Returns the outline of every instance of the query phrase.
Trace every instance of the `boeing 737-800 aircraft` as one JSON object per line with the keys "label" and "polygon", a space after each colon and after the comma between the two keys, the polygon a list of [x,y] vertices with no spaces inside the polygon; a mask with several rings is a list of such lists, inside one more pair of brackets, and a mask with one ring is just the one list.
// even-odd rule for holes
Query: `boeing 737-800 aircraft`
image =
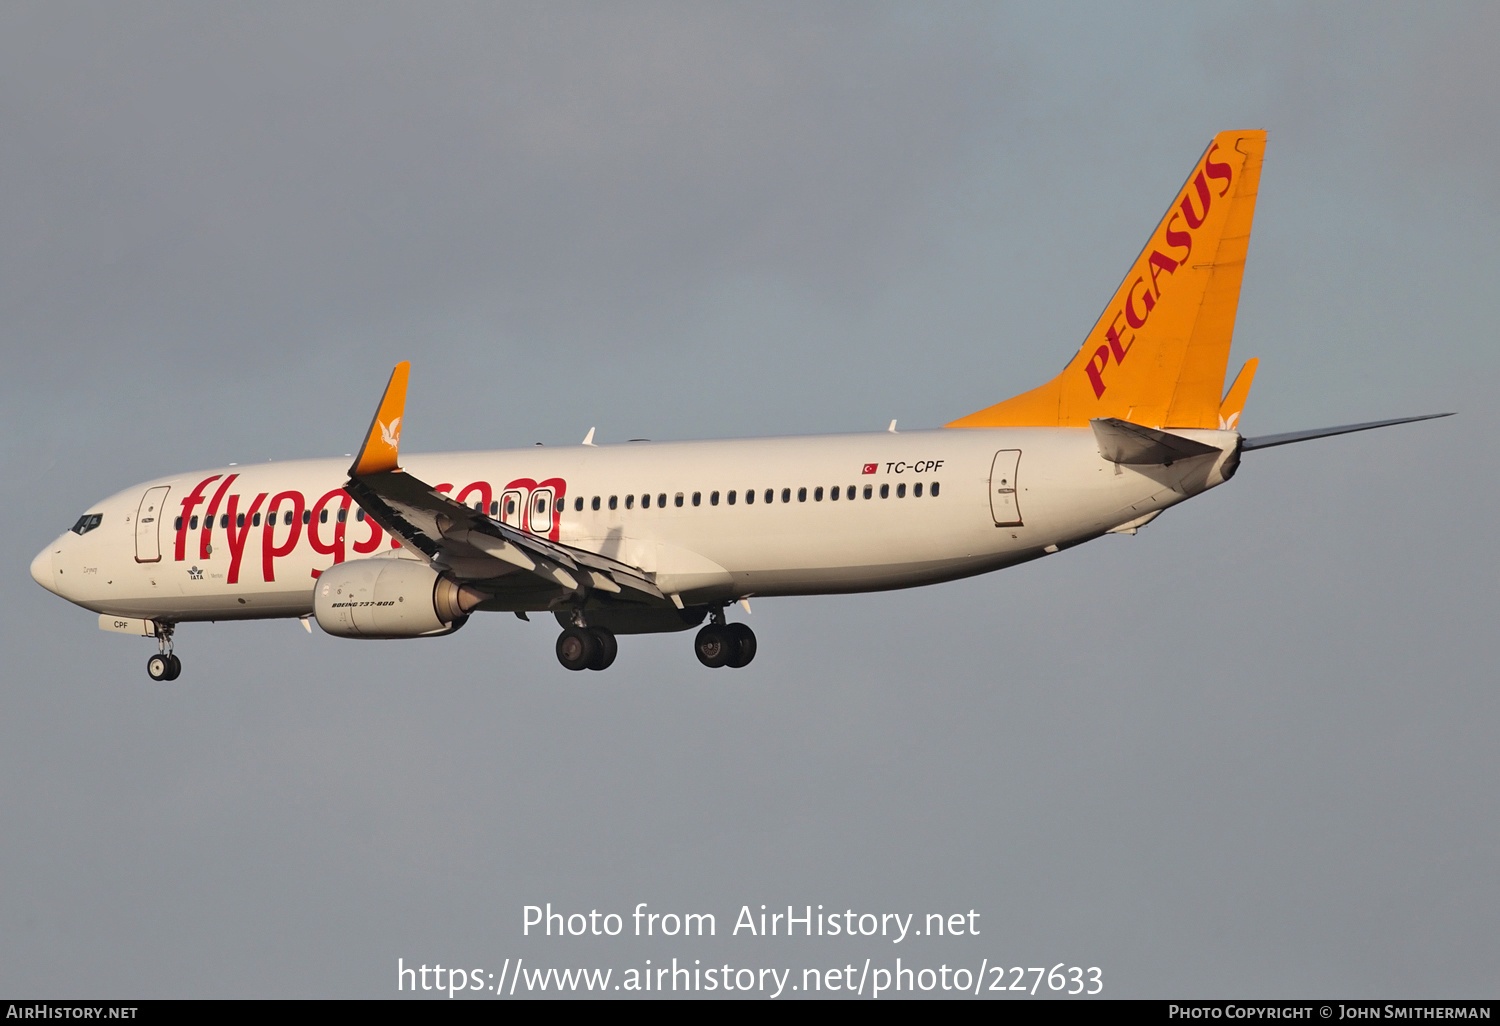
{"label": "boeing 737-800 aircraft", "polygon": [[158,681],[179,676],[173,631],[185,622],[282,617],[314,618],[331,635],[356,639],[436,637],[454,632],[476,611],[553,612],[562,627],[555,651],[567,669],[605,669],[617,655],[616,634],[698,630],[696,655],[708,667],[747,665],[756,653],[755,634],[725,611],[748,597],[844,593],[932,584],[1002,569],[1114,532],[1132,533],[1165,509],[1231,479],[1244,451],[1425,418],[1415,417],[1258,438],[1243,438],[1236,429],[1256,367],[1251,359],[1221,398],[1266,136],[1263,131],[1220,133],[1203,154],[1078,353],[1054,381],[933,430],[837,436],[595,446],[592,429],[581,446],[398,457],[409,364],[396,366],[355,461],[311,460],[218,468],[140,483],[98,503],[32,561],[31,574],[45,589],[99,614],[101,628],[157,639],[147,672]]}

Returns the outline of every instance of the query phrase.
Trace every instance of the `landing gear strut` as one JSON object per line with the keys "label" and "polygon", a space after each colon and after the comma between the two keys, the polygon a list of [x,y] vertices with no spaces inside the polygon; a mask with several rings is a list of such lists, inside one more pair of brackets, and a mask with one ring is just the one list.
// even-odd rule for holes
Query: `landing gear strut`
{"label": "landing gear strut", "polygon": [[617,654],[618,644],[614,634],[606,628],[581,626],[568,627],[559,635],[556,645],[557,658],[562,666],[570,670],[604,670],[612,664]]}
{"label": "landing gear strut", "polygon": [[721,612],[715,614],[714,621],[699,631],[695,640],[695,653],[702,664],[711,668],[726,666],[740,668],[750,663],[756,654],[757,642],[754,632],[744,623],[725,623]]}
{"label": "landing gear strut", "polygon": [[177,679],[181,671],[181,661],[173,652],[172,639],[175,625],[170,623],[156,623],[156,638],[158,642],[159,652],[148,660],[147,668],[149,677],[156,681],[171,681]]}

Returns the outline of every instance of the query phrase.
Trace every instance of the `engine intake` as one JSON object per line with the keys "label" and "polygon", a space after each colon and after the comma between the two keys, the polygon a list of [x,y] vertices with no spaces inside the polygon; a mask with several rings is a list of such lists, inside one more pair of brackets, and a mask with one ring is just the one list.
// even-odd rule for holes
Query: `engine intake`
{"label": "engine intake", "polygon": [[315,616],[320,627],[327,633],[340,637],[364,639],[387,639],[438,636],[451,633],[465,622],[470,611],[487,597],[481,591],[442,576],[425,563],[399,558],[372,558],[342,562],[328,569],[319,578],[315,593]]}

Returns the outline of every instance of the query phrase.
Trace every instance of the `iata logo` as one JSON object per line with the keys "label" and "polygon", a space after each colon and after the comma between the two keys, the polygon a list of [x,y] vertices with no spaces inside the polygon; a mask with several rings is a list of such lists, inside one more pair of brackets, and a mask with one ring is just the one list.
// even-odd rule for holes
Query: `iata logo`
{"label": "iata logo", "polygon": [[[1165,221],[1162,245],[1153,244],[1145,265],[1127,288],[1123,305],[1112,312],[1105,335],[1108,344],[1100,344],[1084,369],[1096,398],[1101,398],[1106,389],[1103,372],[1112,359],[1117,364],[1123,363],[1136,338],[1134,331],[1143,328],[1162,295],[1164,288],[1163,275],[1170,276],[1187,261],[1193,246],[1193,232],[1202,226],[1209,213],[1214,195],[1207,182],[1220,179],[1225,185],[1216,194],[1221,198],[1226,195],[1232,183],[1233,171],[1229,164],[1213,161],[1212,156],[1219,146],[1215,143],[1205,156],[1203,167],[1196,174],[1171,215]],[[1133,329],[1127,337],[1122,337],[1122,329]],[[1170,256],[1161,248],[1174,249]],[[1179,220],[1187,229],[1177,227]]]}
{"label": "iata logo", "polygon": [[187,571],[190,580],[200,581],[204,579],[204,571],[195,565]]}

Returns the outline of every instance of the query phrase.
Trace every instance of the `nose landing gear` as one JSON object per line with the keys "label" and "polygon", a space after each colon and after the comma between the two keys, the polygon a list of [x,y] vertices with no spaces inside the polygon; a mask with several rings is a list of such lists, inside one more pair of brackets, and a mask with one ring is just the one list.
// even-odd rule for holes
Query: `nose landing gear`
{"label": "nose landing gear", "polygon": [[181,662],[172,650],[172,638],[175,624],[157,622],[156,627],[156,636],[160,652],[148,659],[147,670],[149,675],[154,681],[171,681],[177,679],[181,672]]}

